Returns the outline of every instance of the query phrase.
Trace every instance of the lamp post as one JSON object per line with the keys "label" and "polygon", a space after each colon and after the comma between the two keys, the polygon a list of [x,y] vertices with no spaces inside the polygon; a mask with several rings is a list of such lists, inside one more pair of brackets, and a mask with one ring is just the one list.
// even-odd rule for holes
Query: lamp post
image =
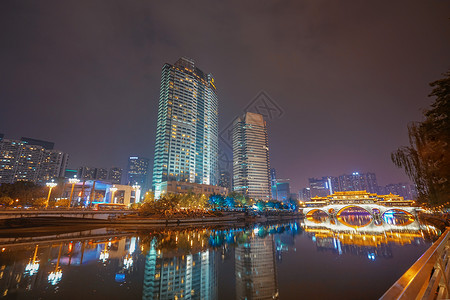
{"label": "lamp post", "polygon": [[53,181],[51,182],[46,183],[46,186],[49,187],[49,191],[46,203],[46,206],[45,207],[47,208],[49,204],[50,197],[52,189],[57,186],[57,183],[54,183]]}
{"label": "lamp post", "polygon": [[113,186],[113,187],[110,188],[111,194],[111,203],[114,203],[114,194],[117,190],[117,188]]}
{"label": "lamp post", "polygon": [[141,189],[140,184],[139,186],[137,182],[136,184],[132,186],[135,191],[135,203],[141,202],[140,201],[140,187]]}
{"label": "lamp post", "polygon": [[80,180],[76,178],[76,175],[74,178],[70,178],[69,181],[70,184],[72,185],[71,190],[69,201],[69,203],[68,207],[70,208],[71,206],[72,200],[74,189],[75,184],[77,184]]}

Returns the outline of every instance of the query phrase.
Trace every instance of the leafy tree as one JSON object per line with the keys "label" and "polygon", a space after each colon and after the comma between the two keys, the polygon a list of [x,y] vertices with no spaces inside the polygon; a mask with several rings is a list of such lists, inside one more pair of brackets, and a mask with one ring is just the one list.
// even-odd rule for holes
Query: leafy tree
{"label": "leafy tree", "polygon": [[256,203],[256,205],[259,211],[261,211],[265,209],[266,207],[266,203],[264,201],[260,200],[259,199]]}
{"label": "leafy tree", "polygon": [[3,206],[9,206],[13,204],[14,202],[15,201],[11,198],[7,196],[0,196],[0,205]]}
{"label": "leafy tree", "polygon": [[229,208],[234,208],[236,206],[236,202],[235,202],[234,198],[233,198],[229,196],[228,195],[225,199],[225,206],[227,206]]}
{"label": "leafy tree", "polygon": [[155,200],[154,197],[154,193],[151,191],[147,191],[149,192],[145,192],[147,193],[145,194],[143,202],[145,203],[152,202]]}
{"label": "leafy tree", "polygon": [[209,204],[214,208],[219,208],[219,209],[224,207],[225,205],[225,200],[223,196],[219,194],[214,194],[209,197],[208,205]]}
{"label": "leafy tree", "polygon": [[12,184],[0,184],[0,196],[5,196],[9,197],[13,199],[19,199],[19,203],[22,205],[30,204],[31,205],[36,198],[45,197],[47,192],[47,188],[35,184],[31,182],[19,181]]}
{"label": "leafy tree", "polygon": [[55,205],[57,207],[68,207],[69,205],[69,199],[61,199],[57,201],[56,200]]}
{"label": "leafy tree", "polygon": [[410,145],[401,147],[390,155],[392,160],[396,166],[404,168],[405,172],[413,181],[418,189],[419,197],[419,201],[427,203],[431,206],[436,206],[450,203],[450,71],[448,71],[443,78],[429,84],[433,89],[429,97],[435,97],[435,100],[430,109],[424,112],[425,121],[413,123],[408,126],[408,130]]}
{"label": "leafy tree", "polygon": [[37,207],[44,207],[46,205],[47,199],[45,197],[41,197],[41,198],[34,199],[32,205],[32,206]]}

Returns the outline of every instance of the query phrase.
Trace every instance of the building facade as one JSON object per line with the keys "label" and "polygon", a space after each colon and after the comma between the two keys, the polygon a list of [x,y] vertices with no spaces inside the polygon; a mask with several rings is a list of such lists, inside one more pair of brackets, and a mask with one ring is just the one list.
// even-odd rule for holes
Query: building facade
{"label": "building facade", "polygon": [[[68,154],[63,152],[51,149],[47,149],[39,145],[30,144],[30,138],[26,141],[5,139],[0,140],[0,183],[13,183],[17,181],[28,181],[39,184],[45,184],[47,181],[61,177],[64,177],[65,168],[67,167],[68,158]],[[43,141],[35,140],[44,144],[47,143],[53,146],[53,143]]]}
{"label": "building facade", "polygon": [[108,178],[109,181],[114,184],[121,184],[122,180],[122,176],[123,170],[122,168],[115,167],[111,167],[109,171]]}
{"label": "building facade", "polygon": [[127,183],[130,185],[136,185],[134,184],[140,185],[141,189],[145,191],[148,187],[148,178],[149,160],[148,158],[142,157],[133,156],[129,158],[128,162],[127,175]]}
{"label": "building facade", "polygon": [[269,168],[269,158],[268,137],[266,123],[261,114],[248,112],[235,120],[233,124],[232,140],[233,146],[233,191],[240,193],[255,199],[268,200],[271,198],[271,190]]}
{"label": "building facade", "polygon": [[228,189],[224,187],[218,186],[208,185],[193,183],[177,181],[168,181],[161,184],[161,194],[185,194],[192,193],[198,195],[203,195],[209,196],[213,194],[219,194],[225,196],[228,194]]}
{"label": "building facade", "polygon": [[351,174],[343,174],[338,177],[339,185],[339,191],[354,191],[365,190],[371,193],[378,193],[378,186],[376,176],[374,173],[364,173],[354,172]]}
{"label": "building facade", "polygon": [[276,200],[283,202],[285,202],[289,200],[291,195],[290,190],[290,180],[288,179],[277,179],[276,188],[276,193],[277,197]]}
{"label": "building facade", "polygon": [[210,185],[218,185],[218,100],[213,75],[205,73],[195,66],[192,60],[185,58],[181,58],[173,65],[165,64],[162,69],[160,95],[158,111],[157,129],[154,160],[153,179],[153,185],[156,199],[160,197],[162,182],[173,181],[180,181]]}
{"label": "building facade", "polygon": [[332,194],[332,190],[331,186],[332,178],[330,177],[324,177],[320,178],[309,178],[310,192],[310,196],[313,197],[317,196],[322,197]]}

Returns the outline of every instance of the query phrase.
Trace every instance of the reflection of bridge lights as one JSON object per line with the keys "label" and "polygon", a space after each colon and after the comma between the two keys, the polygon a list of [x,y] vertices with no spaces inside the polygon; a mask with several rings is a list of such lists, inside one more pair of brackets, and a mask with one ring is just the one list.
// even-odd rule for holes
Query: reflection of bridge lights
{"label": "reflection of bridge lights", "polygon": [[48,280],[50,284],[55,285],[59,283],[62,277],[62,271],[63,270],[59,269],[55,271],[53,271],[51,272],[48,277]]}
{"label": "reflection of bridge lights", "polygon": [[127,255],[124,259],[124,269],[129,269],[133,264],[133,259],[131,255]]}
{"label": "reflection of bridge lights", "polygon": [[100,258],[99,256],[100,262],[101,260],[104,264],[106,262],[109,257],[109,254],[108,250],[102,250],[101,254],[100,252]]}
{"label": "reflection of bridge lights", "polygon": [[37,272],[39,268],[39,261],[35,261],[33,262],[31,261],[26,265],[25,270],[25,274],[32,276],[37,273]]}

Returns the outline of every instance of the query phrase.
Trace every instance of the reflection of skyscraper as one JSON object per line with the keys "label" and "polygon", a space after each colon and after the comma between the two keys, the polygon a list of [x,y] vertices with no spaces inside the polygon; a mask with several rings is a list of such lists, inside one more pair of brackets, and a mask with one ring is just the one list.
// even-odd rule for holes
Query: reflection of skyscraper
{"label": "reflection of skyscraper", "polygon": [[267,128],[262,115],[248,112],[242,116],[235,119],[233,126],[233,132],[232,136],[233,144],[233,191],[241,193],[255,199],[269,200],[271,196],[269,164],[269,154]]}
{"label": "reflection of skyscraper", "polygon": [[215,260],[215,252],[211,250],[202,251],[194,254],[177,255],[172,255],[166,256],[155,248],[154,242],[152,240],[150,250],[146,257],[144,276],[143,293],[143,299],[217,299],[217,278]]}
{"label": "reflection of skyscraper", "polygon": [[264,238],[251,238],[248,242],[237,247],[235,251],[235,255],[236,291],[236,299],[278,299],[278,291],[275,258],[275,249],[272,235]]}

